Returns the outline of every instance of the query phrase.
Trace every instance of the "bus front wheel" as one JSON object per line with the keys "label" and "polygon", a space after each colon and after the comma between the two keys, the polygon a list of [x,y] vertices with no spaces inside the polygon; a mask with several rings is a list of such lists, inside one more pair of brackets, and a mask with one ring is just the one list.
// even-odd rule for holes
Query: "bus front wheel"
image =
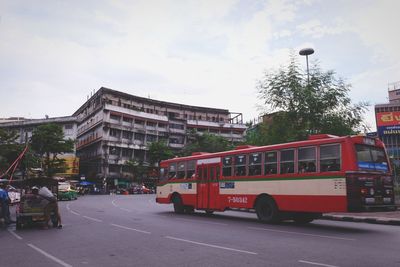
{"label": "bus front wheel", "polygon": [[280,216],[278,208],[275,202],[272,198],[266,197],[262,197],[257,201],[256,206],[256,213],[258,218],[261,222],[268,223],[279,223],[280,221]]}
{"label": "bus front wheel", "polygon": [[174,212],[178,214],[183,214],[184,212],[184,207],[181,197],[179,195],[175,195],[177,196],[174,196],[172,201],[174,206]]}

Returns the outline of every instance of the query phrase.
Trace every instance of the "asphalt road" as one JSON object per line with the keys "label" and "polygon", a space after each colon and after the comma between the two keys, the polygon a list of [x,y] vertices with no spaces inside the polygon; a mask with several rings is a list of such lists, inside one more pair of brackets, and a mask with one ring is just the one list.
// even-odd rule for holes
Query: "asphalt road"
{"label": "asphalt road", "polygon": [[0,266],[306,266],[400,266],[400,230],[399,226],[317,220],[308,225],[300,226],[289,222],[278,225],[268,225],[258,222],[255,215],[251,213],[231,212],[219,213],[209,216],[200,211],[192,215],[175,215],[171,205],[162,205],[155,203],[155,195],[144,195],[114,196],[104,195],[100,196],[84,196],[75,201],[59,202],[64,225],[63,229],[42,230],[39,226],[16,231],[14,226],[0,230]]}

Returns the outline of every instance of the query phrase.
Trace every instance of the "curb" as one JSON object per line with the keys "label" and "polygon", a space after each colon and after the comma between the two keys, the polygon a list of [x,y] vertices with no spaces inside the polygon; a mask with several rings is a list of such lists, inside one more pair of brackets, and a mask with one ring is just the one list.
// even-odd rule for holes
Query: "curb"
{"label": "curb", "polygon": [[350,216],[336,215],[332,215],[327,214],[323,215],[322,219],[338,221],[355,222],[361,222],[375,224],[392,225],[396,225],[400,226],[400,219],[396,219],[377,217],[379,218],[373,217]]}

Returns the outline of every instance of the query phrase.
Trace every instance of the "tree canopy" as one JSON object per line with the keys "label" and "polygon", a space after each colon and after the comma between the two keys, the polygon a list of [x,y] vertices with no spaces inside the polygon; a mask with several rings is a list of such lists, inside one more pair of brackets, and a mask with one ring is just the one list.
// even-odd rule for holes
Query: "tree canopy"
{"label": "tree canopy", "polygon": [[[275,71],[266,72],[262,78],[258,83],[257,88],[260,98],[263,102],[270,110],[270,114],[265,116],[269,119],[262,127],[258,127],[253,134],[248,137],[249,143],[261,145],[268,144],[306,139],[309,134],[316,134],[325,133],[337,135],[345,135],[354,134],[366,128],[363,122],[363,115],[368,105],[367,103],[361,103],[353,104],[349,96],[351,85],[346,83],[342,78],[337,78],[334,71],[323,71],[316,62],[310,69],[310,81],[307,80],[307,73],[301,70],[300,65],[293,54],[290,56],[290,62],[288,66],[282,67]],[[255,135],[263,135],[262,138]]]}
{"label": "tree canopy", "polygon": [[199,133],[195,131],[188,132],[188,141],[182,152],[183,155],[186,156],[190,155],[194,152],[211,152],[209,153],[224,151],[228,150],[233,148],[233,145],[229,143],[229,141],[223,137],[212,134],[206,133]]}
{"label": "tree canopy", "polygon": [[32,148],[43,160],[43,171],[46,176],[50,177],[56,173],[64,172],[66,167],[65,164],[65,160],[58,158],[59,155],[65,153],[73,152],[74,143],[72,139],[65,140],[63,131],[61,126],[54,124],[45,124],[37,127],[33,132],[31,139],[31,144]]}
{"label": "tree canopy", "polygon": [[173,157],[175,155],[165,142],[161,141],[156,141],[158,142],[152,142],[149,147],[149,160],[151,165],[157,164],[159,167],[159,163],[163,160],[165,160]]}

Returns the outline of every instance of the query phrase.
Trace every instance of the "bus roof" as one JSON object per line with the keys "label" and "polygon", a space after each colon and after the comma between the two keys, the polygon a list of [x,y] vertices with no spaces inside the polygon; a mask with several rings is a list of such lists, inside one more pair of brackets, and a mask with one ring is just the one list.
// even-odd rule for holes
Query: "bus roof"
{"label": "bus roof", "polygon": [[370,140],[375,140],[376,145],[383,147],[383,143],[379,139],[375,138],[370,138],[362,135],[344,136],[338,136],[326,134],[320,134],[316,135],[310,135],[308,140],[297,141],[279,144],[260,146],[241,145],[232,150],[225,151],[212,153],[204,152],[195,152],[190,156],[181,157],[177,157],[170,159],[162,161],[161,164],[166,163],[170,163],[191,160],[195,160],[214,157],[218,157],[232,155],[240,153],[252,153],[259,152],[267,150],[278,150],[295,147],[300,147],[316,145],[321,144],[326,144],[342,142],[346,140],[351,140],[355,143],[363,143],[364,138],[368,138]]}

